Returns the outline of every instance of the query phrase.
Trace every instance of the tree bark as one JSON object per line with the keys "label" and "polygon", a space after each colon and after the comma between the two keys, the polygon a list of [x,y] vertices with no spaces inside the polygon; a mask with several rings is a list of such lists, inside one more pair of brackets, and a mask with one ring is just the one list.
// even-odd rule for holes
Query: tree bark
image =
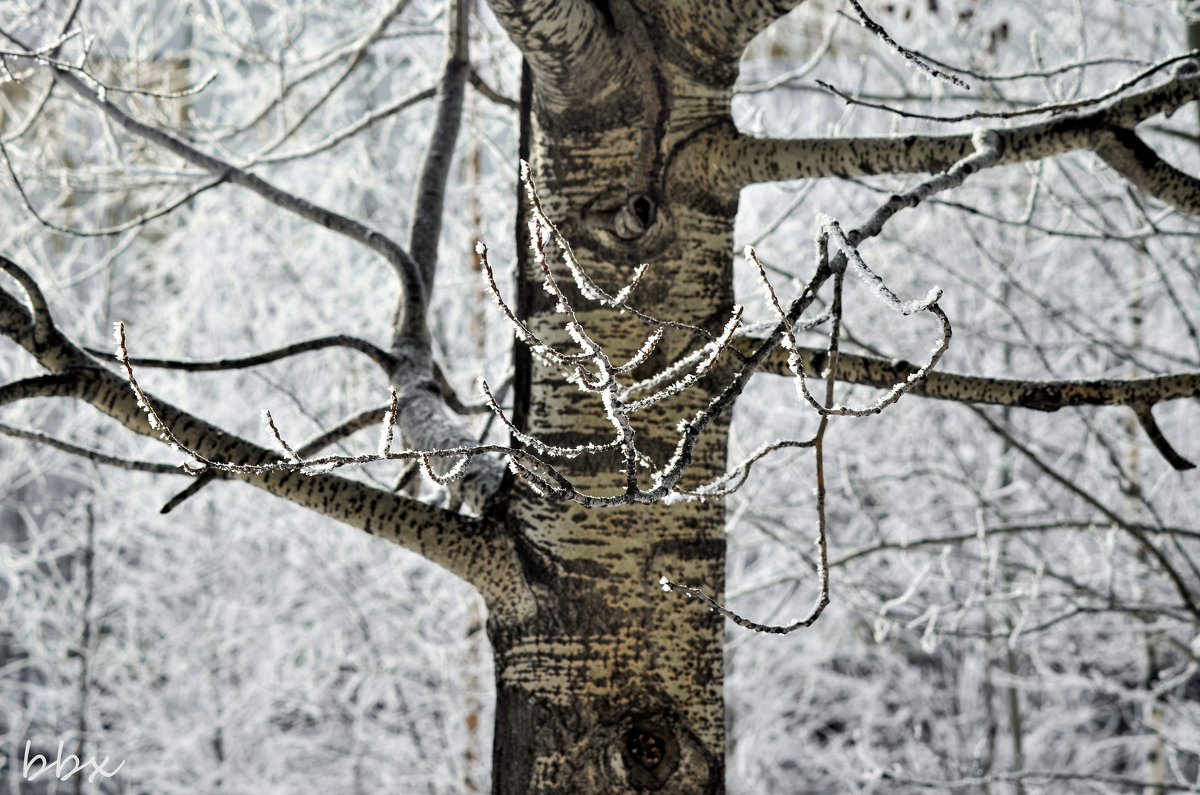
{"label": "tree bark", "polygon": [[[661,791],[703,793],[724,791],[723,631],[720,617],[660,590],[663,575],[721,594],[725,563],[724,508],[720,501],[585,510],[576,504],[546,501],[519,480],[509,494],[506,519],[524,565],[530,599],[519,615],[491,608],[488,627],[496,658],[497,692],[494,781],[496,793]],[[736,189],[719,193],[698,180],[672,185],[667,167],[677,146],[709,127],[731,128],[729,105],[736,64],[713,62],[699,69],[668,24],[623,2],[606,5],[612,22],[590,33],[582,45],[604,56],[564,78],[559,59],[532,61],[534,94],[529,159],[542,204],[591,278],[610,295],[626,285],[639,263],[652,263],[630,301],[648,315],[720,332],[733,307],[732,260]],[[615,432],[598,397],[581,393],[561,371],[533,359],[523,430],[559,446],[610,442]],[[581,324],[616,364],[631,359],[654,329],[634,316],[591,304],[555,269]],[[675,451],[678,422],[705,408],[710,390],[697,390],[657,404],[634,418],[639,448],[662,467]],[[560,350],[578,354],[532,260],[520,272],[529,328]],[[616,454],[573,458],[554,465],[586,494],[620,494],[627,480]],[[725,471],[726,424],[706,430],[696,447],[690,483],[706,482]],[[637,374],[655,372],[707,339],[672,328]],[[564,112],[565,96],[584,97]],[[522,42],[529,30],[518,28],[513,39]]]}

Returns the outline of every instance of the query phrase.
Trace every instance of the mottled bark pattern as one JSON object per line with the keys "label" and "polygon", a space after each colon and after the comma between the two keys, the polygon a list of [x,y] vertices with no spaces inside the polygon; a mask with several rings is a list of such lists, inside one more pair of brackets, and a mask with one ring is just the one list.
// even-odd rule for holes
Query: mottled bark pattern
{"label": "mottled bark pattern", "polygon": [[[657,581],[665,574],[720,594],[724,575],[724,508],[719,502],[585,510],[576,505],[547,502],[519,483],[509,499],[509,525],[525,568],[532,604],[520,618],[492,608],[488,627],[496,655],[498,693],[494,780],[497,793],[607,793],[649,791],[700,793],[724,791],[723,630],[719,617],[661,591]],[[580,45],[599,55],[594,63],[538,55],[531,63],[534,91],[530,161],[543,205],[593,279],[611,293],[623,286],[642,261],[652,266],[630,302],[651,315],[719,331],[732,311],[732,233],[738,193],[670,170],[678,147],[708,129],[730,130],[730,90],[740,53],[725,45],[723,57],[688,35],[698,30],[693,7],[668,2],[654,7],[613,0],[605,27],[607,43],[593,29]],[[561,372],[533,362],[526,424],[530,432],[556,444],[604,443],[614,436],[599,400],[566,383]],[[676,425],[706,405],[709,390],[701,390],[635,415],[639,447],[661,466],[670,456],[678,439]],[[652,329],[640,320],[573,298],[580,321],[617,364],[634,355]],[[616,457],[594,456],[563,462],[561,468],[584,492],[613,495],[624,486],[622,464]],[[537,272],[526,272],[529,326],[544,338],[576,353]],[[712,478],[725,469],[725,424],[701,437],[689,483]],[[671,331],[645,368],[648,373],[703,342],[691,333]],[[538,3],[498,4],[502,19],[537,18]],[[612,37],[635,34],[654,52],[633,52]],[[646,125],[655,125],[655,152],[643,152]],[[510,29],[519,45],[538,31],[518,26]],[[622,208],[632,208],[634,222],[621,226]],[[579,72],[563,74],[561,63],[579,63]],[[654,206],[649,214],[639,202],[645,195]],[[568,111],[560,104],[565,96],[576,98]],[[708,13],[730,14],[717,2]],[[559,281],[571,284],[563,268]]]}

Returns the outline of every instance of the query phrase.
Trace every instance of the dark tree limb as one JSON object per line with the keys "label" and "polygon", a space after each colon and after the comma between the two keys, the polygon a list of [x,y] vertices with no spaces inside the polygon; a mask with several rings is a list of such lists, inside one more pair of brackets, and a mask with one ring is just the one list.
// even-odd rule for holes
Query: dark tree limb
{"label": "dark tree limb", "polygon": [[122,469],[159,474],[183,475],[186,471],[176,464],[142,461],[118,457],[58,439],[42,433],[19,428],[0,422],[0,434],[32,442],[45,447],[50,447],[104,465]]}
{"label": "dark tree limb", "polygon": [[[262,365],[307,352],[334,347],[342,347],[360,351],[372,359],[386,372],[394,364],[390,354],[366,340],[348,335],[334,335],[295,343],[265,352],[242,357],[235,357],[201,361],[143,357],[131,357],[130,361],[135,366],[143,368],[171,369],[190,372],[218,371],[248,368]],[[91,347],[84,347],[86,351],[95,356],[106,357],[110,352]]]}

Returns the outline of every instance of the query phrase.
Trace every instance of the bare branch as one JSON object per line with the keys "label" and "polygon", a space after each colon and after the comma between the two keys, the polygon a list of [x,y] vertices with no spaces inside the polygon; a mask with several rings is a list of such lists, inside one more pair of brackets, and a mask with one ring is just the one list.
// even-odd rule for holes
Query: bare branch
{"label": "bare branch", "polygon": [[221,175],[202,184],[190,189],[178,198],[119,225],[97,229],[78,229],[62,226],[47,219],[34,207],[24,188],[22,181],[14,169],[6,147],[0,140],[0,156],[26,210],[42,225],[57,232],[77,237],[103,237],[116,235],[144,225],[151,221],[169,214],[202,193],[225,182],[227,176]]}
{"label": "bare branch", "polygon": [[[73,72],[51,65],[58,78],[84,100],[100,109],[107,117],[124,130],[160,147],[222,179],[246,188],[275,205],[326,228],[350,238],[381,255],[396,271],[405,295],[421,303],[426,301],[424,285],[417,265],[407,251],[386,236],[360,222],[308,201],[224,160],[202,152],[183,140],[149,124],[139,121],[109,100],[104,87],[94,88]],[[30,53],[19,57],[42,66]],[[3,34],[21,46],[29,53],[29,49],[8,34]]]}
{"label": "bare branch", "polygon": [[[259,366],[303,353],[333,347],[344,347],[363,352],[387,372],[393,364],[393,357],[384,350],[365,340],[347,335],[334,335],[291,344],[286,346],[254,355],[203,361],[168,359],[144,357],[130,357],[131,364],[138,367],[169,369],[192,372],[230,370]],[[86,346],[86,352],[103,357],[109,352]]]}
{"label": "bare branch", "polygon": [[0,423],[0,433],[56,449],[108,466],[134,471],[162,474],[184,475],[187,471],[175,464],[148,462],[122,458],[60,440],[42,433],[18,428],[4,423]]}
{"label": "bare branch", "polygon": [[1162,550],[1140,529],[1126,520],[1044,462],[1041,458],[978,407],[968,404],[967,408],[977,415],[990,429],[1035,466],[1068,491],[1088,503],[1115,526],[1120,528],[1134,538],[1146,553],[1157,562],[1176,588],[1187,611],[1200,620],[1200,603],[1185,580]]}
{"label": "bare branch", "polygon": [[381,38],[390,24],[409,4],[410,0],[395,0],[363,35],[339,74],[327,85],[318,99],[309,105],[301,115],[280,131],[275,140],[265,147],[264,152],[271,152],[287,140],[313,116],[345,82],[362,62],[370,47]]}
{"label": "bare branch", "polygon": [[[909,392],[914,395],[957,402],[1008,406],[1050,412],[1069,407],[1096,405],[1119,405],[1132,407],[1200,396],[1200,372],[1157,376],[1135,379],[1047,380],[996,378],[950,373],[935,370],[927,374],[922,382],[914,385]],[[887,388],[912,376],[919,368],[904,360],[841,352],[838,379],[848,383]],[[824,373],[827,366],[825,350],[813,347],[797,347],[807,372]],[[790,375],[782,352],[778,352],[762,364],[761,372],[781,375]],[[761,339],[743,338],[746,346],[758,344]]]}
{"label": "bare branch", "polygon": [[425,314],[434,281],[442,222],[446,183],[453,157],[462,115],[466,79],[470,69],[468,58],[468,17],[465,0],[450,0],[447,6],[446,56],[438,88],[438,106],[417,185],[414,201],[414,215],[410,231],[409,248],[422,280],[421,303],[416,303],[413,295],[403,295],[396,312],[394,345],[402,338],[427,340],[428,332],[425,322]]}
{"label": "bare branch", "polygon": [[498,91],[490,86],[483,78],[473,66],[468,75],[468,80],[472,87],[487,99],[494,103],[513,110],[519,110],[519,101],[503,95]]}
{"label": "bare branch", "polygon": [[363,116],[358,120],[318,142],[303,148],[254,159],[251,163],[277,164],[311,157],[329,150],[379,122],[422,101],[432,98],[436,95],[436,88],[426,88],[400,98]]}
{"label": "bare branch", "polygon": [[[958,115],[939,115],[914,112],[876,102],[865,101],[859,97],[848,94],[823,81],[816,81],[821,88],[840,97],[848,103],[885,111],[901,117],[948,123],[966,122],[983,119],[1010,119],[1033,115],[1060,114],[1091,107],[1118,96],[1149,77],[1161,71],[1168,66],[1192,60],[1197,56],[1197,52],[1189,52],[1159,61],[1101,94],[1078,100],[1041,103],[1015,110],[999,111],[986,111],[978,110]],[[1181,74],[1189,67],[1185,64],[1180,67]]]}
{"label": "bare branch", "polygon": [[[835,176],[858,176],[885,173],[938,172],[970,154],[974,146],[970,135],[913,135],[866,138],[794,139],[753,138],[716,132],[706,137],[699,137],[676,157],[675,166],[680,176],[702,167],[707,174],[716,169],[719,177],[737,187],[760,182]],[[1188,60],[1164,83],[1110,101],[1093,110],[1053,118],[1048,121],[994,130],[998,157],[988,165],[1004,165],[1050,157],[1074,150],[1092,150],[1121,164],[1131,180],[1141,179],[1140,187],[1172,204],[1190,213],[1196,210],[1196,200],[1186,194],[1194,190],[1195,180],[1181,176],[1137,146],[1130,130],[1137,124],[1159,113],[1169,113],[1200,96],[1200,71]],[[1133,156],[1122,152],[1132,148]]]}
{"label": "bare branch", "polygon": [[1165,437],[1154,418],[1152,412],[1152,406],[1147,404],[1133,404],[1132,408],[1139,423],[1152,443],[1159,452],[1178,472],[1193,469],[1196,465],[1176,452]]}

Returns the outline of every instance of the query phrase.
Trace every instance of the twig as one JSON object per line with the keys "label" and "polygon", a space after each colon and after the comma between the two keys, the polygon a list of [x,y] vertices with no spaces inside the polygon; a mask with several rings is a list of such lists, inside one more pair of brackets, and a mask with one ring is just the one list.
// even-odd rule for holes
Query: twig
{"label": "twig", "polygon": [[122,458],[60,440],[42,433],[19,428],[0,422],[0,433],[63,451],[102,464],[132,471],[146,472],[156,474],[185,474],[185,470],[176,464],[149,462]]}
{"label": "twig", "polygon": [[932,77],[944,80],[966,90],[970,90],[971,86],[960,78],[937,69],[926,63],[915,52],[900,45],[888,34],[886,30],[871,18],[856,0],[848,0],[858,15],[862,25],[904,57],[909,63]]}

